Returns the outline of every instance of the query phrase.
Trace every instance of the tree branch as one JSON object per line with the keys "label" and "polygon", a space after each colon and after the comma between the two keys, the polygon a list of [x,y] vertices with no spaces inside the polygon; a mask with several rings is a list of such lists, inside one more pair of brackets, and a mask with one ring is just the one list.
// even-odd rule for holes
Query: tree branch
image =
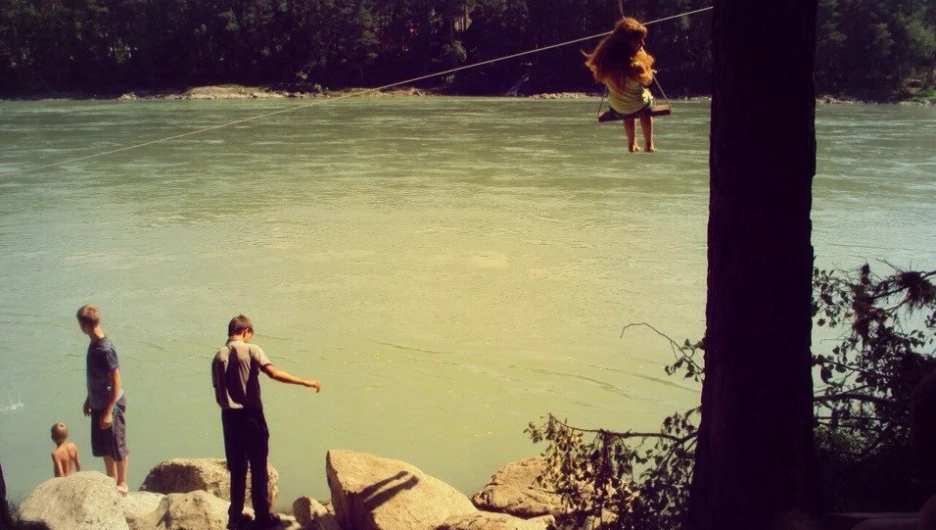
{"label": "tree branch", "polygon": [[814,402],[818,403],[822,403],[844,401],[856,401],[867,402],[890,407],[902,407],[902,405],[893,400],[877,396],[862,394],[855,392],[846,392],[834,395],[814,396]]}
{"label": "tree branch", "polygon": [[[879,425],[885,425],[889,422],[872,416],[863,416],[859,418],[853,418],[837,419],[837,429],[842,430],[847,430],[867,432],[879,432]],[[817,423],[831,428],[831,417],[821,417]],[[860,422],[876,422],[878,425],[859,425]]]}
{"label": "tree branch", "polygon": [[628,329],[634,327],[645,327],[651,330],[664,339],[669,342],[672,352],[677,358],[681,357],[686,359],[701,370],[701,367],[696,363],[691,354],[687,355],[684,351],[685,346],[681,345],[674,340],[673,339],[650,324],[645,322],[641,322],[639,323],[632,323],[623,327],[620,337],[622,338]]}
{"label": "tree branch", "polygon": [[671,440],[677,444],[682,444],[697,437],[697,432],[690,433],[683,437],[679,437],[663,433],[637,433],[630,431],[621,432],[611,431],[604,429],[588,429],[571,426],[549,413],[551,420],[569,430],[582,433],[587,433],[605,435],[623,439],[640,438],[646,439],[651,438]]}

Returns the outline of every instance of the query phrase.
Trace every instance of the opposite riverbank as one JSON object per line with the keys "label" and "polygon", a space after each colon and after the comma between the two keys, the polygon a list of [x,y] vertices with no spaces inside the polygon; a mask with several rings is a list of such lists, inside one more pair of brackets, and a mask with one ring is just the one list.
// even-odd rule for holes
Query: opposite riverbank
{"label": "opposite riverbank", "polygon": [[[0,101],[88,100],[229,100],[338,98],[359,97],[422,97],[455,96],[498,97],[504,94],[470,94],[452,93],[440,90],[411,87],[400,87],[384,90],[373,88],[350,88],[338,90],[327,90],[316,87],[296,86],[291,87],[275,86],[210,85],[179,89],[144,90],[98,93],[76,92],[46,92],[30,94],[0,95]],[[936,97],[919,97],[910,93],[900,94],[883,94],[859,97],[846,95],[817,95],[817,103],[826,104],[898,104],[931,105],[936,104]],[[544,99],[575,99],[601,97],[601,91],[588,92],[549,92],[514,95],[518,97]],[[706,101],[712,99],[707,94],[671,98],[677,100]]]}

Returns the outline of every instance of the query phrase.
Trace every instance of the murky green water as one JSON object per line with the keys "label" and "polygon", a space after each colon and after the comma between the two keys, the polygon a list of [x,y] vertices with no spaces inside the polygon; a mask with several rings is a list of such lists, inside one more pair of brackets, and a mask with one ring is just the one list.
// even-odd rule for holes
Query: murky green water
{"label": "murky green water", "polygon": [[[28,169],[306,104],[283,101],[0,102],[0,314],[5,364],[0,374],[0,455],[14,499],[50,476],[48,427],[57,420],[68,423],[90,469],[104,469],[90,454],[87,422],[82,415],[85,339],[75,324],[74,311],[86,301],[102,306],[105,330],[118,345],[129,408],[132,487],[138,486],[151,466],[168,457],[222,456],[220,423],[208,376],[211,355],[225,340],[227,320],[240,311],[253,317],[259,343],[278,367],[323,381],[322,394],[266,380],[264,396],[272,434],[271,459],[281,472],[282,502],[303,494],[325,497],[324,458],[327,448],[350,448],[406,460],[472,494],[503,463],[539,452],[521,432],[527,422],[550,410],[578,424],[650,429],[665,415],[697,401],[697,389],[666,378],[661,366],[672,357],[666,342],[645,329],[619,334],[626,323],[648,322],[679,340],[702,336],[706,263],[708,105],[678,102],[674,115],[657,121],[657,154],[628,155],[618,126],[594,124],[594,100],[404,99],[336,100],[171,141],[34,171]],[[864,260],[932,268],[936,262],[936,108],[888,106],[825,106],[818,108],[819,168],[814,197],[814,241],[819,266],[855,267]]]}

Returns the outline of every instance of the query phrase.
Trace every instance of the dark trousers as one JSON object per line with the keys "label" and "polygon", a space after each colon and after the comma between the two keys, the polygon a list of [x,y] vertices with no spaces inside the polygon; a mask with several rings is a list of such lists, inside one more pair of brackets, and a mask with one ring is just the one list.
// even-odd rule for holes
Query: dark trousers
{"label": "dark trousers", "polygon": [[244,509],[247,470],[249,464],[251,475],[251,496],[256,518],[259,521],[270,518],[270,508],[268,496],[268,478],[267,463],[269,434],[263,411],[259,409],[223,409],[222,414],[222,421],[226,459],[231,479],[231,502],[229,510],[230,521],[238,521]]}

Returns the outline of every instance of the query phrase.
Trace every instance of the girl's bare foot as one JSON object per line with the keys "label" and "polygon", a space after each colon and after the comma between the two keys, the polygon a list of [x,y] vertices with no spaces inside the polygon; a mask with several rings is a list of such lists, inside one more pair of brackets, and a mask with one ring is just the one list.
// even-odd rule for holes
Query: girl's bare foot
{"label": "girl's bare foot", "polygon": [[655,148],[654,144],[651,143],[646,145],[645,150],[649,153],[655,152]]}
{"label": "girl's bare foot", "polygon": [[629,145],[629,152],[639,152],[640,150],[636,143]]}
{"label": "girl's bare foot", "polygon": [[122,495],[127,495],[129,491],[129,489],[126,483],[122,484],[118,484],[116,487],[117,491]]}

